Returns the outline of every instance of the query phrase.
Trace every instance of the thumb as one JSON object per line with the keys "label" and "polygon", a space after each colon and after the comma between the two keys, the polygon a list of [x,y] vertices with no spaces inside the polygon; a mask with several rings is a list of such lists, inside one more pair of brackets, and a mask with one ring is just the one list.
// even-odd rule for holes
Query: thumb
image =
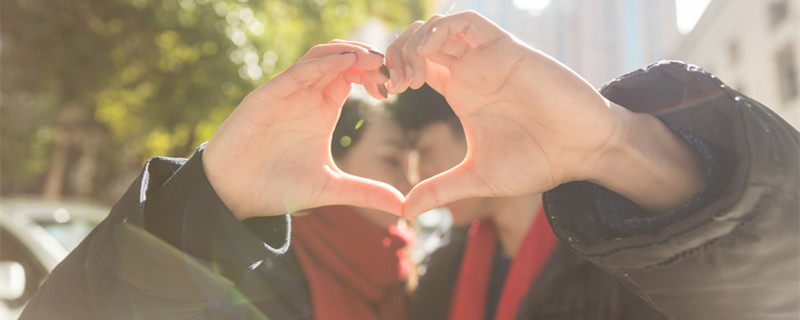
{"label": "thumb", "polygon": [[452,202],[472,197],[482,196],[486,194],[488,189],[484,183],[480,181],[474,173],[473,167],[462,163],[462,164],[423,181],[417,184],[408,194],[405,201],[404,216],[408,219],[412,219],[427,211]]}
{"label": "thumb", "polygon": [[389,184],[344,173],[337,173],[330,181],[325,190],[320,201],[326,205],[348,205],[381,210],[402,217],[404,197],[401,192],[396,189]]}

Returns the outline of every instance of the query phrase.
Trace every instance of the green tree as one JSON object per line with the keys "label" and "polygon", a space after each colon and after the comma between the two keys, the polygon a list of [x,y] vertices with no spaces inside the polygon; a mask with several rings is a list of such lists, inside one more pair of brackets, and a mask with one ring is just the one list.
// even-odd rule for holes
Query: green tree
{"label": "green tree", "polygon": [[0,135],[0,185],[2,193],[41,193],[53,197],[65,194],[113,200],[138,172],[144,160],[154,155],[188,156],[199,142],[205,141],[245,94],[294,62],[311,46],[337,38],[345,38],[370,17],[378,18],[391,29],[398,30],[427,15],[426,0],[375,1],[361,0],[71,0],[54,1],[34,0],[5,0],[0,13],[2,24]]}

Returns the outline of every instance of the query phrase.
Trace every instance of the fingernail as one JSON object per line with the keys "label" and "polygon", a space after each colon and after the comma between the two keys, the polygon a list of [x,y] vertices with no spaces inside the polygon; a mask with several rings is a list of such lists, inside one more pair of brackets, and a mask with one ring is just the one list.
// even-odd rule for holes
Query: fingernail
{"label": "fingernail", "polygon": [[398,74],[397,76],[397,71],[396,71],[393,69],[389,71],[391,80],[393,85],[393,92],[397,92],[399,88],[399,84],[400,80]]}
{"label": "fingernail", "polygon": [[379,55],[384,56],[384,54],[378,51],[371,49],[367,51],[370,52],[370,53]]}
{"label": "fingernail", "polygon": [[351,50],[349,50],[347,51],[341,52],[340,55],[349,54],[355,54],[355,51]]}
{"label": "fingernail", "polygon": [[406,67],[406,75],[407,83],[409,84],[412,82],[413,78],[413,69],[410,67]]}
{"label": "fingernail", "polygon": [[390,73],[388,69],[385,65],[382,65],[380,68],[380,72],[387,78],[391,79],[391,77]]}
{"label": "fingernail", "polygon": [[378,86],[378,90],[381,95],[384,99],[388,98],[388,95],[386,87],[384,84],[379,84]]}

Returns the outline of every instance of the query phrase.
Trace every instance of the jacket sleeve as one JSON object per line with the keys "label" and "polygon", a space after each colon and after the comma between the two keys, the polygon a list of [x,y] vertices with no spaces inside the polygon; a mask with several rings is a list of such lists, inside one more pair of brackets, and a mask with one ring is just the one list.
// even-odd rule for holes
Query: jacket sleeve
{"label": "jacket sleeve", "polygon": [[654,216],[646,214],[641,208],[611,191],[587,182],[575,182],[562,185],[544,194],[545,207],[551,226],[560,239],[573,250],[620,279],[643,299],[671,319],[798,319],[800,315],[800,252],[798,206],[800,134],[763,105],[729,88],[718,79],[695,66],[674,62],[660,62],[613,80],[601,90],[602,94],[616,103],[637,112],[656,114],[672,131],[682,137],[706,159],[709,169],[704,188],[679,210]]}
{"label": "jacket sleeve", "polygon": [[243,303],[242,295],[236,288],[238,277],[259,261],[285,252],[288,245],[289,216],[268,218],[259,225],[273,231],[264,239],[258,237],[234,217],[217,196],[204,174],[201,162],[202,146],[193,157],[188,159],[154,158],[147,162],[142,173],[113,208],[110,213],[70,255],[56,267],[23,312],[21,319],[201,319],[223,317],[261,319],[265,316],[251,304]]}

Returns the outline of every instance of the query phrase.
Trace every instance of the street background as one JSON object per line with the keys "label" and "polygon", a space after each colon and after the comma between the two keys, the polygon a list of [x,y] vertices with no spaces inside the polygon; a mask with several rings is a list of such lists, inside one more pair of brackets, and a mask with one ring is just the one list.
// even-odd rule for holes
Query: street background
{"label": "street background", "polygon": [[46,199],[82,199],[111,205],[141,171],[143,163],[152,156],[187,157],[210,136],[245,94],[297,60],[311,46],[337,38],[361,40],[382,49],[411,22],[438,13],[448,13],[471,9],[482,13],[526,42],[568,65],[598,87],[610,79],[660,59],[677,59],[696,64],[718,75],[726,83],[772,108],[796,127],[800,125],[798,70],[800,63],[798,1],[782,0],[459,0],[405,0],[383,1],[355,0],[59,0],[1,0],[0,11],[2,34],[0,45],[0,196],[26,195]]}

